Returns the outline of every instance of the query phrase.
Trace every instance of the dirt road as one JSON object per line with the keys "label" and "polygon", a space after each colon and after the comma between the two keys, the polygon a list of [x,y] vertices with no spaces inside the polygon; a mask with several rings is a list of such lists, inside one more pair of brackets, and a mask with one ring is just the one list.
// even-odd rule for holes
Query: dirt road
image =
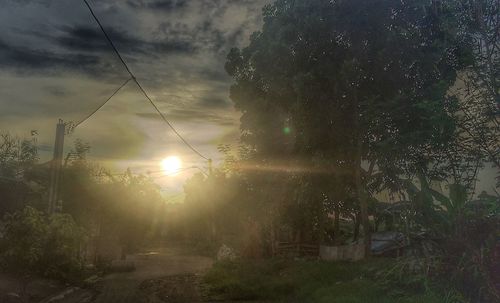
{"label": "dirt road", "polygon": [[[213,264],[210,258],[188,254],[180,249],[170,248],[161,248],[163,249],[153,250],[140,254],[127,256],[127,261],[133,262],[136,268],[134,272],[119,273],[115,273],[105,276],[103,280],[99,285],[97,295],[87,290],[80,290],[53,302],[68,303],[82,303],[86,302],[105,303],[130,303],[163,302],[151,293],[154,287],[154,280],[167,277],[179,277],[176,281],[183,280],[170,285],[172,289],[169,291],[175,291],[188,292],[192,295],[196,291],[189,278],[183,279],[182,277],[192,277],[205,271]],[[191,289],[176,289],[180,286],[184,287],[188,284]]]}

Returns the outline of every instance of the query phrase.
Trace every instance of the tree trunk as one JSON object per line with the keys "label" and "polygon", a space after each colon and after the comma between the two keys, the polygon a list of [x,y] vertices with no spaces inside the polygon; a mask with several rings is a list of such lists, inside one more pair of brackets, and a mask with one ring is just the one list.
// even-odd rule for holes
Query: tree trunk
{"label": "tree trunk", "polygon": [[361,175],[362,171],[361,163],[363,154],[362,156],[363,139],[360,122],[360,115],[359,102],[358,97],[356,91],[354,91],[354,121],[356,133],[355,142],[355,158],[354,173],[356,192],[357,197],[359,202],[361,214],[361,221],[363,228],[364,236],[364,240],[365,256],[369,257],[371,253],[371,230],[369,222],[368,205],[364,188]]}
{"label": "tree trunk", "polygon": [[371,252],[371,229],[368,214],[368,208],[366,196],[364,193],[361,177],[361,171],[362,169],[360,164],[360,160],[358,160],[359,164],[360,165],[356,165],[355,172],[355,178],[357,194],[360,206],[361,219],[361,223],[363,227],[364,239],[365,255],[366,257],[370,256]]}

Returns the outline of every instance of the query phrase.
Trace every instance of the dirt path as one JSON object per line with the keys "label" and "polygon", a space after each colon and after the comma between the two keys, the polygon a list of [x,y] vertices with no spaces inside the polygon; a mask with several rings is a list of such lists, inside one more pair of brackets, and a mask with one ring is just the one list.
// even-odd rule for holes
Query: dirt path
{"label": "dirt path", "polygon": [[[154,280],[171,276],[173,277],[194,276],[201,273],[206,270],[213,264],[211,258],[187,254],[180,249],[166,248],[156,250],[152,250],[148,252],[127,257],[127,261],[135,262],[136,271],[125,273],[116,273],[105,276],[98,289],[99,289],[97,296],[91,296],[88,291],[78,291],[71,295],[61,300],[57,300],[52,302],[71,303],[82,303],[86,302],[105,303],[131,303],[154,302],[163,302],[151,294]],[[188,286],[192,289],[180,289],[176,286],[171,288],[178,292],[189,294],[195,293],[194,286]],[[186,280],[186,283],[176,283],[184,287],[193,284]]]}

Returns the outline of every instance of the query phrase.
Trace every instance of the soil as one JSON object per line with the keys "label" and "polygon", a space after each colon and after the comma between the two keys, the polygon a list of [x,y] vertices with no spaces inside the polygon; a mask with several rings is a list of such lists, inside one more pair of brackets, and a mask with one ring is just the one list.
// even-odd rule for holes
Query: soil
{"label": "soil", "polygon": [[200,283],[203,273],[213,265],[213,259],[193,254],[179,248],[161,248],[149,250],[143,253],[127,256],[125,263],[134,265],[135,270],[127,272],[118,272],[107,275],[93,287],[88,289],[73,288],[69,287],[41,301],[32,301],[43,303],[196,303],[201,302],[210,303],[203,300],[200,289]]}
{"label": "soil", "polygon": [[77,290],[65,296],[48,302],[59,303],[129,303],[164,302],[196,302],[197,296],[195,277],[200,275],[211,267],[213,262],[211,258],[191,254],[180,248],[161,248],[149,250],[143,253],[127,256],[126,262],[134,264],[136,270],[129,272],[112,273],[106,276],[96,285],[95,289],[83,289]]}

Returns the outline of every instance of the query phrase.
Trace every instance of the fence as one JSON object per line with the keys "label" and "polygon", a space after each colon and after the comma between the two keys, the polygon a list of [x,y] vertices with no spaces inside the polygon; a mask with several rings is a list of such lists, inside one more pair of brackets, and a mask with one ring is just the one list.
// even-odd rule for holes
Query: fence
{"label": "fence", "polygon": [[319,245],[315,244],[302,243],[284,242],[276,242],[275,247],[275,255],[281,256],[298,257],[296,256],[305,257],[305,256],[312,257],[319,257]]}

